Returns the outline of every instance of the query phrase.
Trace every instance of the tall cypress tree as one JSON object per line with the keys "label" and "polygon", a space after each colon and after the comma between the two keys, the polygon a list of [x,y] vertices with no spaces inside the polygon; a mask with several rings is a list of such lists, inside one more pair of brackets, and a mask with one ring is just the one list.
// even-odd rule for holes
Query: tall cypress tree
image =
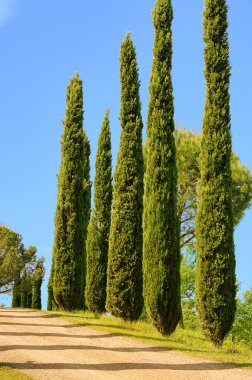
{"label": "tall cypress tree", "polygon": [[173,90],[171,78],[172,58],[172,42],[171,25],[173,17],[172,5],[170,0],[157,0],[153,12],[153,21],[155,33],[152,70],[149,87],[150,95],[147,131],[144,200],[143,229],[144,234],[143,253],[144,291],[145,307],[152,322],[162,334],[171,334],[175,329],[180,318],[180,271],[179,229],[176,210],[177,206],[177,183],[176,152],[174,138],[174,119]]}
{"label": "tall cypress tree", "polygon": [[33,277],[33,283],[32,302],[32,308],[34,309],[38,309],[40,310],[42,306],[41,299],[41,288],[44,276],[45,271],[44,266],[44,258],[40,258],[37,262],[34,272]]}
{"label": "tall cypress tree", "polygon": [[53,270],[54,268],[53,263],[52,261],[51,267],[51,271],[47,287],[48,292],[47,305],[47,310],[50,311],[57,309],[53,299]]}
{"label": "tall cypress tree", "polygon": [[21,279],[20,274],[18,274],[14,281],[13,291],[12,298],[12,307],[20,307],[21,305],[21,291],[20,286],[21,288]]}
{"label": "tall cypress tree", "polygon": [[85,299],[86,277],[86,258],[87,254],[86,247],[87,236],[91,210],[91,191],[90,168],[90,156],[91,152],[90,145],[87,135],[85,131],[83,131],[83,136],[84,154],[83,161],[84,159],[83,176],[83,193],[84,209],[83,224],[83,228],[82,232],[84,241],[84,265],[83,282],[84,280],[83,287],[83,307],[85,307]]}
{"label": "tall cypress tree", "polygon": [[111,143],[111,137],[109,119],[109,110],[107,110],[105,116],[98,143],[98,148],[96,158],[94,188],[94,207],[89,225],[86,248],[87,252],[87,270],[85,294],[86,305],[90,311],[101,312],[105,311],[106,295],[107,270],[108,250],[108,244],[110,224],[111,214],[112,192],[112,166]]}
{"label": "tall cypress tree", "polygon": [[121,108],[120,115],[121,129],[120,145],[114,177],[113,199],[109,245],[107,296],[106,307],[112,314],[131,321],[137,320],[141,312],[143,304],[142,295],[142,213],[143,179],[142,134],[142,128],[141,105],[139,95],[139,89],[140,85],[138,77],[138,72],[135,49],[129,34],[127,34],[121,46],[120,60],[121,64],[120,69],[121,91]]}
{"label": "tall cypress tree", "polygon": [[32,304],[32,285],[31,274],[25,269],[22,276],[21,283],[21,302],[20,306],[24,308],[31,308]]}
{"label": "tall cypress tree", "polygon": [[77,309],[82,309],[84,302],[85,249],[85,240],[86,236],[85,232],[87,221],[86,221],[90,208],[87,204],[87,185],[84,173],[90,164],[85,161],[87,155],[89,158],[90,150],[86,135],[83,130],[83,101],[82,82],[77,74],[70,81],[67,89],[66,102],[66,113],[64,123],[64,131],[61,143],[61,165],[58,178],[58,194],[57,207],[55,217],[55,233],[53,255],[53,273],[51,274],[53,297],[58,307],[68,310]]}
{"label": "tall cypress tree", "polygon": [[198,211],[196,219],[197,254],[196,288],[197,306],[203,330],[211,339],[216,346],[222,345],[223,339],[229,331],[233,323],[236,306],[235,299],[236,292],[235,279],[235,262],[233,236],[233,223],[231,189],[231,171],[230,167],[231,151],[229,82],[230,78],[229,47],[227,29],[228,25],[227,16],[227,5],[225,0],[206,0],[204,11],[204,33],[205,49],[204,53],[205,63],[206,96],[204,113],[200,162],[200,179],[198,187]]}

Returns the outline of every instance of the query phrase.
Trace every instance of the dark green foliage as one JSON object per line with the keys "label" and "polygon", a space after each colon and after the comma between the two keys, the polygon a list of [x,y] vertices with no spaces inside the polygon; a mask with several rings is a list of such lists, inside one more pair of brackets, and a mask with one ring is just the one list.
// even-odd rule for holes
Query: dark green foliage
{"label": "dark green foliage", "polygon": [[114,177],[113,200],[109,246],[108,269],[107,296],[106,307],[112,314],[127,320],[133,321],[138,319],[141,313],[143,304],[142,293],[142,213],[143,179],[142,134],[142,129],[141,106],[139,96],[139,84],[137,63],[135,50],[129,34],[127,34],[121,46],[120,62],[121,96],[121,104],[120,119],[122,130],[121,129],[120,145]]}
{"label": "dark green foliage", "polygon": [[21,279],[20,274],[18,274],[14,281],[12,297],[12,307],[20,307],[21,305],[21,288],[20,290],[21,283]]}
{"label": "dark green foliage", "polygon": [[[52,262],[51,266],[51,270],[49,279],[47,287],[48,293],[47,305],[47,309],[48,311],[57,310],[57,305],[54,298],[53,293],[53,285],[54,267],[54,247],[53,249]],[[55,220],[57,219],[55,216]],[[56,212],[57,214],[57,209]]]}
{"label": "dark green foliage", "polygon": [[226,334],[230,331],[234,318],[236,306],[235,297],[236,292],[235,275],[235,263],[233,235],[232,188],[231,168],[230,164],[231,156],[230,111],[229,82],[230,74],[228,37],[227,32],[227,5],[225,0],[206,0],[204,12],[205,69],[206,89],[206,96],[203,125],[200,161],[200,178],[198,186],[198,210],[196,221],[197,254],[196,287],[197,308],[199,313],[201,324],[204,331],[211,339],[216,346],[221,346]]}
{"label": "dark green foliage", "polygon": [[90,188],[89,173],[87,178],[87,171],[89,172],[89,159],[90,149],[87,137],[83,130],[83,103],[82,82],[77,74],[71,79],[67,89],[66,104],[66,114],[64,122],[64,131],[61,143],[62,144],[61,157],[61,165],[58,178],[58,194],[57,207],[55,217],[55,236],[53,254],[53,272],[51,275],[51,281],[53,281],[53,298],[56,302],[58,307],[68,310],[83,308],[84,300],[85,251],[85,244],[87,221],[90,211]]}
{"label": "dark green foliage", "polygon": [[47,309],[48,311],[52,311],[53,309],[53,282],[52,278],[53,272],[53,263],[51,267],[51,272],[47,287],[48,292],[47,305]]}
{"label": "dark green foliage", "polygon": [[147,131],[145,177],[143,227],[144,236],[143,253],[144,291],[145,307],[151,321],[162,334],[171,334],[175,329],[180,318],[180,275],[179,271],[180,263],[179,234],[179,227],[176,210],[177,206],[177,183],[176,152],[173,134],[174,130],[174,122],[173,91],[171,79],[172,55],[171,25],[173,17],[173,12],[170,0],[157,0],[153,13],[153,20],[155,31],[155,36],[153,52],[154,53],[150,83],[150,96]]}
{"label": "dark green foliage", "polygon": [[44,266],[44,258],[40,258],[37,262],[33,275],[33,284],[32,303],[32,308],[41,310],[42,305],[41,304],[41,288],[44,276],[45,271]]}
{"label": "dark green foliage", "polygon": [[98,148],[96,158],[94,188],[94,207],[89,225],[86,248],[87,252],[87,270],[85,294],[85,299],[86,305],[90,311],[99,312],[105,311],[106,295],[107,270],[108,250],[108,243],[111,214],[112,190],[112,166],[111,143],[111,138],[109,120],[109,112],[107,109],[101,131],[98,143]]}
{"label": "dark green foliage", "polygon": [[21,307],[24,308],[31,308],[32,304],[32,282],[31,273],[27,270],[25,269],[22,276],[21,283]]}
{"label": "dark green foliage", "polygon": [[83,295],[82,293],[83,301],[83,308],[85,305],[85,298],[86,276],[86,244],[88,228],[89,223],[90,219],[91,205],[91,192],[90,169],[90,153],[91,155],[90,144],[87,136],[84,130],[83,138],[84,148],[84,161],[83,174],[83,178],[84,198],[83,196],[84,204],[83,227],[83,231],[82,231],[84,242],[84,248],[83,252],[84,254],[84,258],[83,289]]}
{"label": "dark green foliage", "polygon": [[35,309],[41,310],[42,306],[41,301],[41,290],[42,280],[41,283],[36,283],[34,286],[32,296],[32,308]]}

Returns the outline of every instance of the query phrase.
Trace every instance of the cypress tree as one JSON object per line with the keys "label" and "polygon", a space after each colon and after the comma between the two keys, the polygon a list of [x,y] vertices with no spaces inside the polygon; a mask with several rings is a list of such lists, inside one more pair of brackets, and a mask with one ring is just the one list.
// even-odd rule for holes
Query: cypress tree
{"label": "cypress tree", "polygon": [[230,166],[231,154],[230,109],[229,82],[230,78],[229,47],[227,29],[228,25],[227,16],[228,8],[225,0],[206,0],[204,11],[204,33],[205,49],[204,53],[205,63],[206,96],[203,123],[200,162],[200,179],[198,187],[198,199],[196,223],[197,253],[196,288],[197,306],[203,331],[211,338],[215,346],[221,346],[225,336],[230,330],[233,322],[236,307],[235,298],[236,293],[235,276],[235,262],[233,236],[233,223],[231,190],[231,170]]}
{"label": "cypress tree", "polygon": [[83,198],[84,204],[83,227],[83,231],[82,231],[84,242],[84,265],[83,282],[84,280],[83,287],[83,307],[85,307],[85,298],[86,276],[86,258],[87,254],[86,249],[86,243],[87,239],[88,227],[90,219],[91,207],[91,192],[90,169],[90,156],[91,152],[90,145],[87,135],[85,131],[83,131],[83,138],[84,154],[83,161],[84,159],[83,174]]}
{"label": "cypress tree", "polygon": [[32,296],[32,308],[35,309],[41,310],[42,306],[41,301],[41,291],[42,279],[40,282],[36,282],[34,285]]}
{"label": "cypress tree", "polygon": [[14,282],[12,298],[12,306],[13,308],[22,306],[21,305],[21,288],[20,290],[21,283],[21,279],[20,274],[15,278]]}
{"label": "cypress tree", "polygon": [[33,277],[33,283],[32,302],[32,308],[41,310],[42,305],[41,302],[41,288],[45,271],[43,263],[44,263],[44,258],[40,258],[37,262],[34,272]]}
{"label": "cypress tree", "polygon": [[84,300],[85,251],[85,241],[86,235],[85,231],[87,222],[86,219],[89,212],[87,201],[87,185],[84,173],[89,165],[85,160],[87,155],[89,158],[90,150],[86,135],[83,130],[83,101],[82,82],[77,74],[70,81],[67,89],[66,102],[66,113],[64,123],[64,131],[61,143],[61,165],[58,178],[58,194],[57,207],[55,217],[55,233],[53,255],[53,272],[51,276],[53,293],[53,297],[58,307],[68,310],[83,308]]}
{"label": "cypress tree", "polygon": [[114,177],[113,197],[109,246],[107,292],[106,308],[114,315],[118,316],[126,320],[132,321],[137,320],[141,313],[143,305],[142,292],[142,213],[143,179],[142,134],[142,128],[141,105],[139,95],[139,89],[140,85],[138,77],[138,72],[135,49],[129,34],[127,34],[121,46],[120,59],[121,101],[120,120],[122,131],[121,129],[120,145]]}
{"label": "cypress tree", "polygon": [[[47,306],[47,310],[49,311],[56,310],[57,308],[57,306],[53,296],[53,284],[54,266],[54,248],[53,246],[52,258],[51,269],[48,283],[47,288],[48,293]],[[56,222],[57,218],[55,214],[55,220]],[[58,208],[56,208],[56,214],[57,212]]]}
{"label": "cypress tree", "polygon": [[110,224],[112,196],[112,172],[111,137],[109,119],[109,112],[107,109],[98,142],[98,148],[96,158],[94,188],[94,207],[89,225],[86,248],[87,252],[87,270],[85,294],[86,305],[90,311],[99,312],[105,311],[106,295],[107,270],[108,250],[108,243]]}
{"label": "cypress tree", "polygon": [[[47,305],[47,310],[50,311],[54,310],[53,303],[53,283],[52,274],[52,270],[51,268],[51,273],[49,279],[47,287],[48,292]],[[52,266],[53,268],[53,263]]]}
{"label": "cypress tree", "polygon": [[32,304],[32,283],[30,275],[27,271],[26,269],[25,269],[22,276],[21,283],[21,302],[20,306],[23,308],[31,308]]}
{"label": "cypress tree", "polygon": [[174,119],[173,90],[171,78],[172,60],[172,40],[171,25],[173,17],[173,10],[170,0],[157,0],[153,12],[153,22],[155,30],[152,70],[149,87],[150,97],[148,115],[146,150],[146,162],[144,182],[143,247],[144,299],[146,309],[150,319],[155,326],[163,335],[170,334],[174,331],[180,318],[180,271],[179,227],[177,217],[177,183],[176,152],[174,138]]}

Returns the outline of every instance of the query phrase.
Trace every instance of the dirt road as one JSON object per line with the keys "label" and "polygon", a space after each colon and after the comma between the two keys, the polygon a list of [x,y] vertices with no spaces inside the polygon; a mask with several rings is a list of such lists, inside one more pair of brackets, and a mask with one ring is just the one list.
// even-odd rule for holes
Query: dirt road
{"label": "dirt road", "polygon": [[106,380],[122,379],[131,380],[185,380],[189,379],[198,380],[204,380],[208,379],[215,380],[252,380],[252,372],[227,365],[193,357],[174,351],[169,351],[146,344],[123,338],[84,327],[79,327],[56,317],[35,312],[10,309],[0,309],[0,362],[8,363],[36,379],[49,380],[59,379]]}

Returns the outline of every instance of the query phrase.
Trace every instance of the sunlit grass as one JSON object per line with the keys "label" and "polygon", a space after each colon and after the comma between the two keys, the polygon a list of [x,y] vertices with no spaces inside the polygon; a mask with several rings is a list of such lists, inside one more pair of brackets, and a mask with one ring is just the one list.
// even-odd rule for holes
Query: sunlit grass
{"label": "sunlit grass", "polygon": [[117,317],[96,314],[85,312],[71,312],[60,311],[56,312],[46,312],[56,315],[76,324],[82,325],[122,336],[140,340],[164,348],[181,351],[193,355],[227,363],[232,363],[243,367],[252,368],[252,351],[246,345],[239,343],[233,343],[229,338],[224,342],[223,347],[219,349],[215,348],[211,342],[203,335],[200,329],[194,330],[178,328],[175,333],[168,337],[163,337],[150,323],[141,321],[132,323],[123,321]]}
{"label": "sunlit grass", "polygon": [[0,363],[0,379],[3,380],[31,380],[32,378],[10,367]]}

